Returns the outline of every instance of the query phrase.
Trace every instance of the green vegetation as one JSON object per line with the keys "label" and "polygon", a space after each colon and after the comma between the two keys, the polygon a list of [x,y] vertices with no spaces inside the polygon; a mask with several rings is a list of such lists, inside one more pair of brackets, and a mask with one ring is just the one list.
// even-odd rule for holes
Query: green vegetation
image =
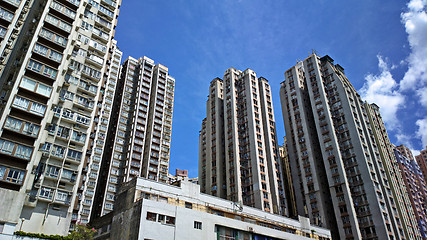
{"label": "green vegetation", "polygon": [[93,228],[91,230],[88,226],[79,224],[77,225],[76,226],[76,230],[72,232],[67,236],[55,235],[50,235],[35,233],[29,233],[22,231],[16,231],[13,235],[19,236],[37,238],[49,240],[93,240],[93,237],[96,232]]}

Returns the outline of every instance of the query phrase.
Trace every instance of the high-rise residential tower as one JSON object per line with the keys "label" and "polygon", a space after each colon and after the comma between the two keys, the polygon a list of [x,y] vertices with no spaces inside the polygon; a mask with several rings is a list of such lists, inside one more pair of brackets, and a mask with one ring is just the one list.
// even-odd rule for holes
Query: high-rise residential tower
{"label": "high-rise residential tower", "polygon": [[[422,235],[423,239],[427,239],[427,207],[426,203],[427,197],[427,187],[425,182],[420,168],[415,160],[407,158],[404,154],[400,152],[399,148],[395,148],[394,151],[395,156],[402,174],[404,184],[406,187],[410,200],[410,206],[412,206],[413,211],[415,214],[418,225]],[[403,144],[398,147],[404,146]]]}
{"label": "high-rise residential tower", "polygon": [[402,144],[396,147],[396,149],[405,157],[409,160],[415,160],[413,156],[412,152],[409,148]]}
{"label": "high-rise residential tower", "polygon": [[212,80],[209,89],[209,94],[207,104],[207,117],[203,120],[199,140],[199,183],[203,192],[216,196],[274,213],[282,214],[286,212],[280,161],[279,157],[271,92],[268,82],[265,78],[256,76],[255,72],[249,69],[242,72],[230,67],[225,73],[223,80],[219,78]]}
{"label": "high-rise residential tower", "polygon": [[416,239],[421,237],[415,221],[409,221],[409,227],[396,210],[398,201],[394,199],[392,188],[379,152],[378,145],[375,140],[365,107],[359,95],[344,74],[344,70],[339,64],[335,65],[329,56],[319,57],[314,53],[285,72],[285,80],[282,84],[280,93],[287,140],[288,153],[295,190],[298,214],[308,216],[314,224],[330,228],[334,239]]}
{"label": "high-rise residential tower", "polygon": [[427,145],[425,149],[421,151],[419,155],[415,156],[415,158],[418,164],[419,165],[423,175],[425,181],[427,182]]}
{"label": "high-rise residential tower", "polygon": [[[113,38],[120,1],[104,0],[51,0],[43,1],[9,0],[1,1],[0,8],[2,18],[0,22],[2,39],[1,44],[2,57],[0,83],[2,101],[0,124],[0,218],[4,228],[51,234],[64,234],[68,232],[73,213],[74,206],[80,205],[79,200],[83,196],[77,194],[80,188],[89,189],[87,179],[82,170],[89,163],[95,168],[91,154],[90,135],[97,132],[99,117],[105,110],[102,105],[107,81],[109,62],[114,47]],[[75,218],[79,218],[80,210],[75,210]],[[90,197],[89,190],[85,193],[89,202]]]}
{"label": "high-rise residential tower", "polygon": [[153,60],[146,57],[136,59],[129,56],[123,63],[119,80],[120,90],[116,91],[114,111],[110,126],[111,130],[107,136],[108,146],[102,158],[101,169],[102,175],[98,181],[92,217],[102,216],[113,210],[115,195],[120,183],[127,182],[136,177],[142,177],[161,182],[168,182],[171,139],[175,79],[168,72],[168,68],[160,64],[155,64]]}
{"label": "high-rise residential tower", "polygon": [[[411,195],[407,188],[406,173],[401,171],[400,165],[401,161],[394,152],[394,146],[390,141],[383,121],[381,116],[379,107],[375,104],[369,104],[365,102],[364,105],[370,126],[372,139],[378,149],[378,153],[381,160],[377,166],[380,170],[384,179],[384,184],[380,186],[385,191],[390,193],[393,198],[390,202],[395,204],[387,205],[388,209],[399,216],[399,221],[403,222],[398,230],[407,239],[416,239],[420,237],[420,234],[424,235],[420,228],[417,231],[417,221],[419,222],[414,208],[413,208]],[[403,144],[399,147],[403,147],[407,149]],[[418,224],[418,228],[423,225]],[[426,187],[420,187],[424,189]]]}
{"label": "high-rise residential tower", "polygon": [[283,146],[279,146],[278,151],[279,149],[279,156],[281,160],[283,180],[284,186],[284,190],[286,198],[287,210],[286,215],[289,217],[293,218],[297,218],[298,216],[296,207],[296,203],[294,189],[293,185],[291,172],[289,160],[287,152],[286,139],[285,137]]}
{"label": "high-rise residential tower", "polygon": [[[117,48],[115,39],[113,41],[113,45],[110,51],[110,56],[108,60],[109,66],[107,73],[103,79],[103,83],[101,88],[100,99],[98,102],[98,110],[96,113],[94,120],[94,126],[90,135],[87,157],[83,167],[82,174],[84,176],[79,183],[78,196],[79,197],[77,203],[74,207],[72,219],[72,229],[76,222],[83,223],[87,223],[89,220],[92,212],[93,206],[92,206],[96,199],[95,193],[98,185],[102,184],[104,172],[100,172],[100,167],[103,162],[102,160],[104,155],[109,154],[107,137],[110,132],[114,132],[111,127],[114,120],[114,111],[118,102],[116,92],[122,89],[119,80],[120,64],[122,56],[122,52]],[[69,79],[70,84],[73,79]],[[86,86],[81,82],[82,86]]]}

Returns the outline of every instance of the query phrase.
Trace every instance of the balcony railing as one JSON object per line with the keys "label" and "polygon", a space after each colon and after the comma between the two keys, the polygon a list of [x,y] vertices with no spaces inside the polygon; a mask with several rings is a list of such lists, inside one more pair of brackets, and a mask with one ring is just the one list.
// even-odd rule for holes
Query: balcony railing
{"label": "balcony railing", "polygon": [[65,47],[67,43],[67,39],[44,28],[42,28],[39,35],[42,37],[63,47]]}
{"label": "balcony railing", "polygon": [[38,44],[36,44],[33,50],[34,52],[46,57],[53,60],[58,63],[61,62],[62,58],[63,55],[60,53],[42,45]]}
{"label": "balcony railing", "polygon": [[4,1],[9,3],[17,7],[18,5],[19,7],[19,5],[21,1],[22,0],[4,0]]}
{"label": "balcony railing", "polygon": [[7,29],[0,26],[0,38],[4,38],[7,32]]}
{"label": "balcony railing", "polygon": [[3,166],[0,165],[0,181],[2,181],[17,184],[22,185],[24,177],[25,177],[25,170],[16,169],[14,168]]}
{"label": "balcony railing", "polygon": [[57,70],[40,63],[31,59],[30,59],[27,66],[27,69],[31,70],[47,77],[55,80],[57,75]]}
{"label": "balcony railing", "polygon": [[44,116],[46,110],[46,106],[44,105],[25,98],[18,96],[16,96],[13,102],[12,106],[23,110],[40,116]]}
{"label": "balcony railing", "polygon": [[11,22],[14,16],[14,14],[0,7],[0,18],[1,18],[9,22]]}
{"label": "balcony railing", "polygon": [[71,32],[72,26],[69,24],[51,15],[47,15],[45,21],[65,31],[69,33]]}
{"label": "balcony railing", "polygon": [[0,139],[0,153],[1,153],[27,160],[30,160],[33,151],[32,147],[17,143],[8,140]]}
{"label": "balcony railing", "polygon": [[61,4],[57,3],[58,2],[53,1],[50,7],[63,14],[70,18],[74,19],[76,15],[76,12],[70,9],[69,9]]}
{"label": "balcony railing", "polygon": [[36,124],[23,120],[13,117],[8,116],[5,123],[4,128],[7,129],[20,133],[34,137],[37,137],[38,134],[40,129],[40,126]]}
{"label": "balcony railing", "polygon": [[111,29],[112,25],[111,23],[98,16],[95,17],[95,22],[108,29]]}

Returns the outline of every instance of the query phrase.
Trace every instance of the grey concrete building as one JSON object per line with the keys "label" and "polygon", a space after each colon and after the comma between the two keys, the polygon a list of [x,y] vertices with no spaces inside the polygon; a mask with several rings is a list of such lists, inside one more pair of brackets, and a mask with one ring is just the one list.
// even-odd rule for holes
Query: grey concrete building
{"label": "grey concrete building", "polygon": [[314,53],[285,72],[285,80],[282,84],[280,93],[288,147],[288,153],[290,160],[295,190],[298,214],[308,216],[313,224],[330,228],[334,239],[411,239],[411,236],[418,237],[415,226],[409,226],[408,233],[412,231],[413,235],[409,235],[402,231],[406,223],[396,211],[398,202],[393,196],[379,152],[367,115],[366,109],[359,95],[344,74],[344,69],[339,65],[333,63],[333,59],[328,56],[321,57]]}
{"label": "grey concrete building", "polygon": [[87,167],[96,169],[96,160],[92,152],[93,136],[98,134],[104,126],[98,124],[101,117],[106,117],[109,76],[114,74],[108,70],[116,48],[113,39],[120,3],[112,0],[79,0],[13,1],[1,1],[1,16],[8,16],[9,22],[7,26],[0,20],[2,34],[1,49],[3,56],[9,55],[2,59],[0,76],[2,103],[2,114],[0,120],[0,222],[9,229],[50,234],[68,234],[72,218],[85,222],[82,198],[78,193],[86,194],[85,201],[91,198],[90,189],[94,181],[89,181],[88,175],[97,171],[83,171]]}
{"label": "grey concrete building", "polygon": [[225,240],[269,239],[273,240],[286,239],[312,239],[325,240],[330,239],[330,231],[323,228],[312,226],[307,218],[301,217],[296,220],[273,214],[255,208],[244,206],[240,206],[234,202],[201,193],[199,185],[185,181],[179,181],[176,186],[141,178],[136,178],[122,186],[118,193],[119,197],[113,212],[91,222],[97,231],[96,240],[118,239],[141,240],[149,239],[178,240],[184,239]]}
{"label": "grey concrete building", "polygon": [[286,207],[278,148],[272,100],[270,86],[265,78],[257,77],[255,72],[249,69],[242,71],[230,68],[225,71],[224,79],[217,78],[211,81],[207,104],[207,116],[203,121],[199,139],[199,182],[202,192],[206,193],[274,213],[281,214],[286,214]]}
{"label": "grey concrete building", "polygon": [[116,94],[114,112],[109,129],[111,130],[106,138],[109,143],[103,154],[101,168],[102,175],[98,182],[98,188],[95,194],[94,211],[92,217],[101,216],[113,211],[115,196],[120,184],[131,180],[136,177],[141,177],[162,182],[168,182],[170,152],[175,80],[168,72],[168,68],[160,64],[155,64],[153,60],[146,57],[138,59],[129,57],[123,62],[119,80],[121,88]]}

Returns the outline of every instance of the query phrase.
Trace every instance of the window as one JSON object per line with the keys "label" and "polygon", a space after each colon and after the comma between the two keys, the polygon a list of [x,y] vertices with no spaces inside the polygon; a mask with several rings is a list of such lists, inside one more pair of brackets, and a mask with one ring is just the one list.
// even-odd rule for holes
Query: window
{"label": "window", "polygon": [[201,231],[202,227],[202,222],[194,221],[194,228],[196,229],[200,229]]}
{"label": "window", "polygon": [[175,217],[166,216],[166,224],[168,224],[175,225]]}
{"label": "window", "polygon": [[49,188],[43,187],[40,192],[40,195],[39,195],[41,198],[52,199],[53,194],[53,190]]}
{"label": "window", "polygon": [[146,219],[150,221],[156,221],[157,214],[156,213],[148,212],[147,211],[147,215]]}
{"label": "window", "polygon": [[186,202],[185,203],[185,207],[191,209],[192,209],[192,203]]}
{"label": "window", "polygon": [[61,191],[57,191],[55,198],[57,200],[62,202],[66,202],[68,199],[68,193],[66,192]]}
{"label": "window", "polygon": [[54,166],[48,165],[46,172],[46,176],[53,177],[55,178],[58,177],[59,173],[59,168]]}
{"label": "window", "polygon": [[81,152],[70,149],[69,148],[67,155],[68,158],[74,159],[80,161],[82,154]]}
{"label": "window", "polygon": [[8,117],[5,124],[5,128],[6,128],[16,131],[20,131],[22,125],[22,121],[11,117]]}

